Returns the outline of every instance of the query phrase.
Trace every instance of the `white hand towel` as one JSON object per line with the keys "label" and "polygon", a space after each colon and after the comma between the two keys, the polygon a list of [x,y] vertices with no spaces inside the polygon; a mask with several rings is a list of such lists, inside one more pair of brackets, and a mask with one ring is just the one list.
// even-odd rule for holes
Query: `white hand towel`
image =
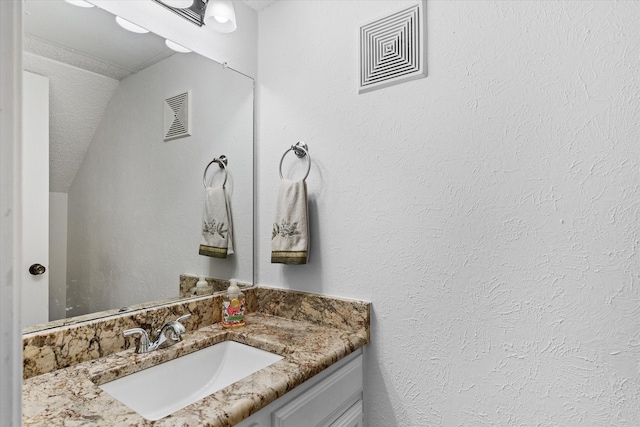
{"label": "white hand towel", "polygon": [[202,229],[202,235],[198,254],[218,258],[225,258],[229,255],[233,254],[232,223],[231,211],[228,196],[223,187],[207,187],[203,212]]}
{"label": "white hand towel", "polygon": [[302,264],[307,264],[309,238],[308,227],[307,194],[306,183],[302,181],[292,181],[283,179],[280,185],[277,202],[275,221],[273,225],[271,263]]}

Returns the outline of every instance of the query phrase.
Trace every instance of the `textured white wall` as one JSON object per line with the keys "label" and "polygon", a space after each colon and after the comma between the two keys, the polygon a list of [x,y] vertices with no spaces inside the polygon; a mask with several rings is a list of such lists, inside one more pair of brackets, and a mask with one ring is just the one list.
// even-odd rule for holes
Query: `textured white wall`
{"label": "textured white wall", "polygon": [[[369,426],[613,426],[640,426],[640,227],[640,127],[640,2],[575,2],[428,1],[428,78],[358,96],[358,26],[413,3],[404,1],[280,1],[260,13],[257,250],[258,283],[373,301],[372,342],[366,353],[366,416]],[[289,145],[300,139],[308,142],[313,161],[309,182],[312,247],[308,266],[270,265],[269,251],[280,156]]]}
{"label": "textured white wall", "polygon": [[[253,80],[195,54],[177,54],[121,81],[113,96],[69,191],[67,297],[70,316],[178,296],[179,274],[187,273],[251,281],[253,269],[252,239],[253,169]],[[229,158],[227,187],[230,193],[234,225],[234,254],[225,260],[198,255],[204,195],[202,176],[206,164],[223,153]],[[191,89],[191,118],[193,126],[191,136],[164,142],[164,99]],[[220,169],[211,167],[208,174],[219,183],[222,176]]]}

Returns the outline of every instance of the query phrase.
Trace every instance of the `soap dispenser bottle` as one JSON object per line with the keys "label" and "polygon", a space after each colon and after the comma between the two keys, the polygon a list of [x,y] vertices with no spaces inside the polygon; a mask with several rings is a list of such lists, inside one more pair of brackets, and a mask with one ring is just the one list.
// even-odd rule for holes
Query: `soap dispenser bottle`
{"label": "soap dispenser bottle", "polygon": [[239,288],[236,280],[231,280],[227,292],[223,295],[222,310],[222,326],[226,328],[231,327],[245,326],[244,316],[245,312],[245,299],[244,295]]}

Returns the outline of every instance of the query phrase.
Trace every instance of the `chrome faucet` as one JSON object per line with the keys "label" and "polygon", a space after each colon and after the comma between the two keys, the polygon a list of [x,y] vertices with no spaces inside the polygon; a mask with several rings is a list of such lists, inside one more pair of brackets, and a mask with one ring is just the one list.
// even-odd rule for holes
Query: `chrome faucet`
{"label": "chrome faucet", "polygon": [[136,353],[146,353],[161,348],[165,348],[173,345],[182,340],[181,336],[186,332],[186,328],[180,322],[190,318],[192,314],[187,314],[175,320],[167,322],[161,329],[157,331],[157,335],[154,342],[150,342],[149,336],[145,330],[141,328],[134,328],[123,331],[123,335],[126,337],[132,335],[140,335],[140,339],[135,350]]}

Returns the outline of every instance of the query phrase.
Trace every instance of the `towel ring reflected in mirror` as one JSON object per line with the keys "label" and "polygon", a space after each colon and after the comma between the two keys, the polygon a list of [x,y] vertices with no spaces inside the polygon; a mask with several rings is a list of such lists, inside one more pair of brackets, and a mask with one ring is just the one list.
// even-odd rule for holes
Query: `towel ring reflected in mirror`
{"label": "towel ring reflected in mirror", "polygon": [[225,155],[222,155],[218,158],[214,158],[206,167],[204,171],[203,178],[203,184],[205,189],[207,188],[206,179],[206,177],[208,169],[213,163],[217,163],[221,169],[224,169],[224,181],[222,186],[224,189],[227,181],[227,167],[228,160]]}
{"label": "towel ring reflected in mirror", "polygon": [[309,174],[311,165],[311,160],[310,155],[308,151],[308,146],[303,142],[297,142],[296,144],[291,146],[290,148],[285,151],[280,161],[279,170],[280,178],[283,179],[282,166],[285,157],[291,150],[295,153],[297,157],[302,158],[306,156],[308,161],[306,174],[302,179],[302,181],[305,181]]}

